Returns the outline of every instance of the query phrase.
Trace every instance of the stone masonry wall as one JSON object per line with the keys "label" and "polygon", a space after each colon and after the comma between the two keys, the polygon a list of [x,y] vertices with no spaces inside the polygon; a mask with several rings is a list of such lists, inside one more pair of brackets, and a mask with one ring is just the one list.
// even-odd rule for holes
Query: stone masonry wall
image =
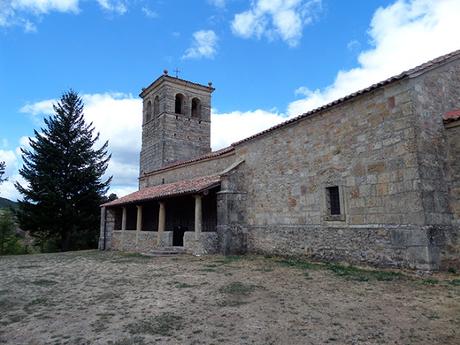
{"label": "stone masonry wall", "polygon": [[[131,252],[137,252],[144,253],[148,252],[157,246],[158,236],[158,232],[154,231],[143,231],[127,230],[123,231],[119,230],[114,230],[112,239],[113,238],[110,249]],[[163,235],[160,241],[160,246],[172,246],[172,231],[166,231],[161,235]]]}
{"label": "stone masonry wall", "polygon": [[460,230],[459,224],[454,221],[455,213],[452,207],[455,203],[456,196],[455,191],[455,184],[459,181],[455,177],[456,165],[460,156],[450,157],[455,151],[456,144],[449,129],[446,128],[443,122],[443,114],[448,111],[460,108],[460,61],[457,60],[426,72],[412,79],[414,103],[414,108],[416,123],[418,163],[420,178],[420,187],[425,218],[425,224],[429,227],[431,235],[430,242],[430,249],[433,255],[437,255],[441,268],[455,267],[460,268],[460,244],[459,240]]}
{"label": "stone masonry wall", "polygon": [[[158,88],[154,89],[143,98],[143,108],[142,147],[140,157],[140,175],[157,169],[172,162],[189,159],[210,152],[210,107],[211,97],[210,90],[190,85],[186,85],[178,80],[177,84],[174,80],[163,82]],[[154,104],[155,96],[159,96],[159,114],[150,118],[147,112],[147,102]],[[180,93],[184,96],[183,109],[182,114],[175,114],[175,96]],[[192,116],[191,107],[193,98],[198,98],[201,103],[199,116]]]}
{"label": "stone masonry wall", "polygon": [[[417,153],[411,85],[406,81],[401,81],[376,90],[261,137],[238,146],[237,151],[246,161],[242,167],[245,181],[241,189],[247,192],[247,220],[249,228],[248,247],[250,251],[277,252],[287,254],[305,254],[317,257],[355,262],[371,262],[376,265],[433,268],[437,261],[428,251],[423,204],[419,188],[420,180],[417,164]],[[344,218],[340,221],[328,221],[326,205],[326,187],[337,185],[341,190]]]}
{"label": "stone masonry wall", "polygon": [[446,134],[448,158],[448,175],[450,190],[450,207],[453,217],[453,224],[460,228],[460,121],[458,121],[454,124],[447,125]]}
{"label": "stone masonry wall", "polygon": [[414,108],[416,123],[416,141],[418,156],[418,163],[420,178],[420,188],[422,195],[423,207],[427,225],[450,225],[452,221],[452,213],[449,207],[449,186],[447,174],[448,160],[448,149],[443,120],[443,114],[447,111],[460,107],[460,61],[456,61],[427,72],[411,80],[413,87]]}
{"label": "stone masonry wall", "polygon": [[233,152],[225,155],[216,157],[208,160],[201,161],[172,169],[163,171],[158,173],[143,177],[141,177],[139,183],[141,188],[158,185],[164,183],[170,183],[186,179],[189,179],[201,176],[207,176],[220,173],[234,163],[236,158]]}

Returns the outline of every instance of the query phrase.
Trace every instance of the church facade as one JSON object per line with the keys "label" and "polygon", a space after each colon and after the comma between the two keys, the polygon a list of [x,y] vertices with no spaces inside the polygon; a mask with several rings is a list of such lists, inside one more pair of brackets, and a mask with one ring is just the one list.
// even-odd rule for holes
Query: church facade
{"label": "church facade", "polygon": [[407,267],[426,270],[460,267],[460,50],[431,61],[266,130],[213,153],[210,147],[211,95],[214,90],[211,84],[201,85],[164,74],[142,91],[143,107],[142,143],[138,191],[101,206],[101,222],[100,249],[146,252],[159,248],[183,247],[185,251],[196,254],[219,253],[262,253],[303,256],[322,260],[341,261],[391,267]]}

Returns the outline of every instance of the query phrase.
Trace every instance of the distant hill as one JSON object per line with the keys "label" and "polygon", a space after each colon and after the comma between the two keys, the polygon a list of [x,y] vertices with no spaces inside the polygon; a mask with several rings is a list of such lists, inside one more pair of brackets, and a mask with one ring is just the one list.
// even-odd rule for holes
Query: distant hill
{"label": "distant hill", "polygon": [[12,207],[15,208],[17,207],[17,203],[5,198],[0,197],[0,209],[4,208],[8,208]]}

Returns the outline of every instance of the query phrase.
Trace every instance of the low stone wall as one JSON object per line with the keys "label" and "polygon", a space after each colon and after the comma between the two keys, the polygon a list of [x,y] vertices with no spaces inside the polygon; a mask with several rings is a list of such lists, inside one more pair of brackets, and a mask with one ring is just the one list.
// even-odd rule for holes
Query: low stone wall
{"label": "low stone wall", "polygon": [[157,245],[158,233],[155,231],[140,231],[138,235],[138,239],[135,252],[139,252],[144,253],[149,251]]}
{"label": "low stone wall", "polygon": [[[117,250],[131,252],[147,252],[158,246],[158,232],[154,231],[138,231],[140,232],[129,230],[124,231],[118,230],[114,230],[111,243],[111,250]],[[162,235],[160,242],[160,246],[172,246],[173,232],[171,231],[165,231]]]}
{"label": "low stone wall", "polygon": [[163,247],[168,246],[172,246],[173,244],[173,231],[164,231],[160,239],[160,243],[159,245]]}
{"label": "low stone wall", "polygon": [[[427,270],[439,269],[442,261],[441,256],[448,243],[445,237],[446,229],[439,229],[431,227],[403,226],[391,227],[341,227],[290,226],[280,225],[278,226],[250,227],[248,235],[248,251],[251,252],[284,255],[302,255],[327,261],[345,261],[356,264],[369,264],[377,266],[394,267],[403,267]],[[456,267],[455,263],[450,262],[451,266]]]}
{"label": "low stone wall", "polygon": [[184,232],[184,247],[187,251],[187,252],[195,255],[199,255],[214,254],[218,252],[218,239],[217,232],[201,232],[197,240],[195,237],[195,232]]}

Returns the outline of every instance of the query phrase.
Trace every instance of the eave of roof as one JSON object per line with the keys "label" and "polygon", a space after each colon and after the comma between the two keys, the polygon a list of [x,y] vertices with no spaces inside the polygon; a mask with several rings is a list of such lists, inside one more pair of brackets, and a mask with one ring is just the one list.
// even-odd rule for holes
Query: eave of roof
{"label": "eave of roof", "polygon": [[460,109],[455,109],[447,112],[443,115],[443,119],[444,123],[448,123],[460,120]]}
{"label": "eave of roof", "polygon": [[199,193],[215,187],[219,185],[221,178],[217,175],[199,177],[192,179],[179,181],[172,183],[158,185],[141,189],[135,192],[110,202],[101,205],[101,207],[110,207],[130,204],[154,200],[158,200],[171,197]]}

